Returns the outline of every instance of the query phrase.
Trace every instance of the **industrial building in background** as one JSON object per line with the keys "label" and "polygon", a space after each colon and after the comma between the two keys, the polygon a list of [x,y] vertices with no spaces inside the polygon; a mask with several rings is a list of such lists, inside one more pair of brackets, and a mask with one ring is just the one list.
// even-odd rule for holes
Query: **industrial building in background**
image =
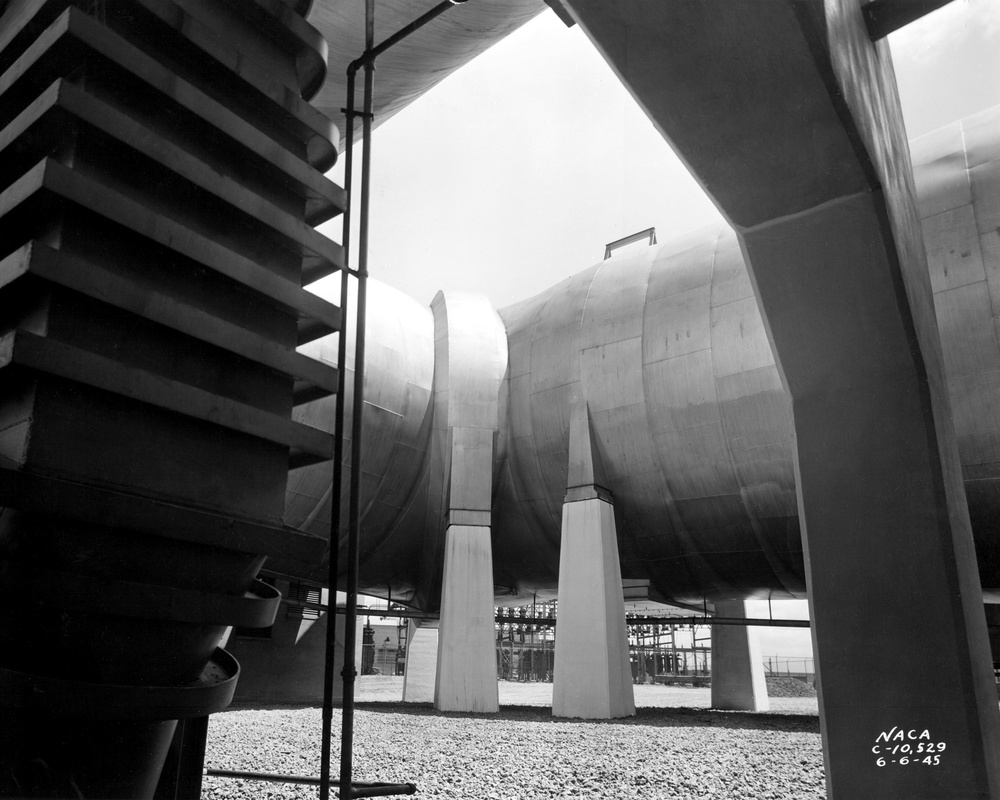
{"label": "industrial building in background", "polygon": [[[583,29],[726,217],[727,226],[608,258],[538,296],[497,312],[479,294],[439,293],[429,310],[387,287],[365,281],[341,248],[311,228],[350,207],[345,193],[321,175],[337,160],[347,85],[373,42],[366,4],[328,0],[5,0],[0,7],[0,334],[0,794],[40,797],[197,797],[208,718],[239,692],[330,691],[316,638],[333,603],[328,570],[342,576],[358,553],[360,588],[438,620],[407,631],[406,692],[446,711],[497,710],[496,606],[557,597],[553,713],[602,719],[634,713],[624,601],[627,596],[715,615],[713,704],[762,709],[760,658],[740,622],[747,597],[809,597],[828,790],[832,798],[1000,798],[1000,727],[984,604],[1000,599],[997,385],[1000,357],[992,300],[1000,267],[1000,112],[989,111],[906,146],[885,35],[943,0],[680,0],[668,3],[550,0],[559,16]],[[368,129],[546,7],[540,0],[471,1],[400,41],[363,117]],[[935,744],[936,761],[881,764],[878,749],[898,740]],[[399,31],[433,3],[379,2],[379,30]],[[279,603],[278,583],[298,612],[271,642],[244,634],[272,627]],[[303,288],[338,269],[345,278],[334,303]],[[338,413],[364,426],[347,459],[333,419]],[[351,497],[334,479],[334,465],[349,476],[361,541],[349,546]],[[359,277],[360,312],[350,311],[349,276]],[[349,352],[367,341],[362,382]]]}

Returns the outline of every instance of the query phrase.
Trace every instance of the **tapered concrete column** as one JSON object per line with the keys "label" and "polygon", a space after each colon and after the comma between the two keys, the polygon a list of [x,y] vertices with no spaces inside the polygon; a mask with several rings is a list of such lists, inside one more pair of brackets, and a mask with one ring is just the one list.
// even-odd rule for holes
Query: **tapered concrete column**
{"label": "tapered concrete column", "polygon": [[508,362],[504,326],[484,295],[459,293],[438,293],[431,304],[435,325],[434,410],[431,450],[432,468],[428,508],[428,530],[443,533],[443,541],[431,535],[426,561],[432,567],[443,561],[437,673],[435,683],[435,707],[440,710],[480,712],[498,711],[498,698],[494,636],[494,579],[490,528],[493,486],[494,441],[498,427],[498,392]]}
{"label": "tapered concrete column", "polygon": [[[729,710],[766,711],[770,709],[757,631],[753,626],[717,625],[711,628],[712,644],[712,667],[711,702],[712,708]],[[718,617],[746,618],[745,600],[716,602],[716,613]]]}
{"label": "tapered concrete column", "polygon": [[411,619],[408,627],[402,700],[407,702],[433,703],[434,697],[437,668],[438,634],[438,622],[418,624]]}
{"label": "tapered concrete column", "polygon": [[592,435],[586,403],[576,405],[571,419],[567,500],[563,505],[553,692],[553,716],[604,719],[632,716],[635,712],[614,509],[605,474]]}
{"label": "tapered concrete column", "polygon": [[604,719],[632,716],[635,712],[613,506],[604,500],[594,498],[564,504],[563,512],[553,695],[553,716]]}
{"label": "tapered concrete column", "polygon": [[445,711],[498,712],[498,691],[495,659],[492,555],[489,527],[479,526],[451,525],[446,534],[444,578],[438,647],[438,665],[435,689],[435,708]]}

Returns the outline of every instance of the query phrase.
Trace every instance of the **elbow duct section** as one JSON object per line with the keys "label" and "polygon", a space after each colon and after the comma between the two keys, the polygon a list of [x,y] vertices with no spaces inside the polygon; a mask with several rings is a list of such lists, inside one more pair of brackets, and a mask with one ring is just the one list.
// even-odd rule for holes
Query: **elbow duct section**
{"label": "elbow duct section", "polygon": [[[573,404],[585,400],[614,499],[623,578],[647,580],[656,596],[682,604],[754,596],[806,596],[795,481],[794,409],[784,389],[735,233],[723,226],[610,257],[532,298],[493,313],[483,297],[440,295],[431,310],[375,281],[369,310],[363,477],[362,586],[433,611],[439,599],[440,547],[450,508],[448,489],[460,479],[490,480],[495,594],[552,595],[557,585],[561,509],[567,489],[569,426]],[[994,333],[990,278],[1000,267],[995,200],[1000,190],[996,143],[1000,138],[1000,109],[994,109],[911,143],[920,212],[984,589],[989,593],[1000,587],[1000,556],[991,524],[1000,510],[1000,431],[983,410],[1000,387],[1000,353]],[[468,389],[496,406],[491,475],[459,475],[440,438],[455,435],[453,399]],[[323,501],[329,466],[305,469],[289,496],[289,522],[325,535]],[[288,572],[318,579],[321,566],[288,565]],[[301,412],[314,424],[331,415],[308,407]],[[493,384],[496,397],[481,396]]]}

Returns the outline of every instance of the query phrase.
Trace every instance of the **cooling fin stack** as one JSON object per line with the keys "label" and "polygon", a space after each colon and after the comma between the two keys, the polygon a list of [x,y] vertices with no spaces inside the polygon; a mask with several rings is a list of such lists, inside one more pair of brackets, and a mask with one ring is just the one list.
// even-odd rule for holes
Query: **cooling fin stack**
{"label": "cooling fin stack", "polygon": [[340,329],[340,310],[302,288],[342,267],[343,250],[311,227],[343,211],[344,192],[322,176],[337,158],[335,127],[306,102],[325,77],[325,42],[303,19],[310,3],[272,0],[10,0],[0,3],[0,601],[0,796],[140,797],[184,795],[176,744],[161,782],[174,730],[200,726],[231,699],[239,667],[218,645],[227,627],[270,625],[280,596],[254,578],[268,555],[305,561],[322,559],[327,543],[281,524],[288,470],[332,458],[333,436],[291,420],[293,406],[336,392],[337,369],[296,353],[295,346]]}

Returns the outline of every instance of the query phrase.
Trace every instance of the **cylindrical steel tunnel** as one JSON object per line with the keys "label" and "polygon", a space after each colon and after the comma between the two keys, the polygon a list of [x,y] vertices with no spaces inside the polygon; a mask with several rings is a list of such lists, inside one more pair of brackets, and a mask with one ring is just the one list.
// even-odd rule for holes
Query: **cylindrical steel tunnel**
{"label": "cylindrical steel tunnel", "polygon": [[[616,255],[499,314],[507,333],[507,369],[500,390],[500,421],[496,435],[492,519],[496,592],[551,592],[556,587],[561,508],[566,487],[570,409],[575,401],[586,400],[615,501],[623,577],[645,579],[663,597],[686,603],[753,595],[804,597],[805,587],[795,485],[792,407],[782,384],[736,236],[726,226]],[[991,531],[999,508],[1000,430],[988,410],[1000,369],[1000,351],[994,331],[991,279],[1000,267],[991,200],[1000,190],[995,142],[1000,140],[1000,111],[995,109],[913,143],[914,166],[928,257],[984,589],[1000,588],[1000,554]],[[363,583],[379,594],[390,583],[395,597],[435,605],[434,586],[420,586],[444,522],[428,514],[428,496],[445,465],[431,462],[429,445],[434,399],[448,387],[428,384],[434,372],[434,341],[444,335],[425,308],[385,286],[369,311],[370,358],[366,400],[365,498]],[[314,503],[325,484],[318,467],[298,477],[293,524],[312,519],[321,533],[324,514]],[[962,182],[977,192],[955,193]]]}

